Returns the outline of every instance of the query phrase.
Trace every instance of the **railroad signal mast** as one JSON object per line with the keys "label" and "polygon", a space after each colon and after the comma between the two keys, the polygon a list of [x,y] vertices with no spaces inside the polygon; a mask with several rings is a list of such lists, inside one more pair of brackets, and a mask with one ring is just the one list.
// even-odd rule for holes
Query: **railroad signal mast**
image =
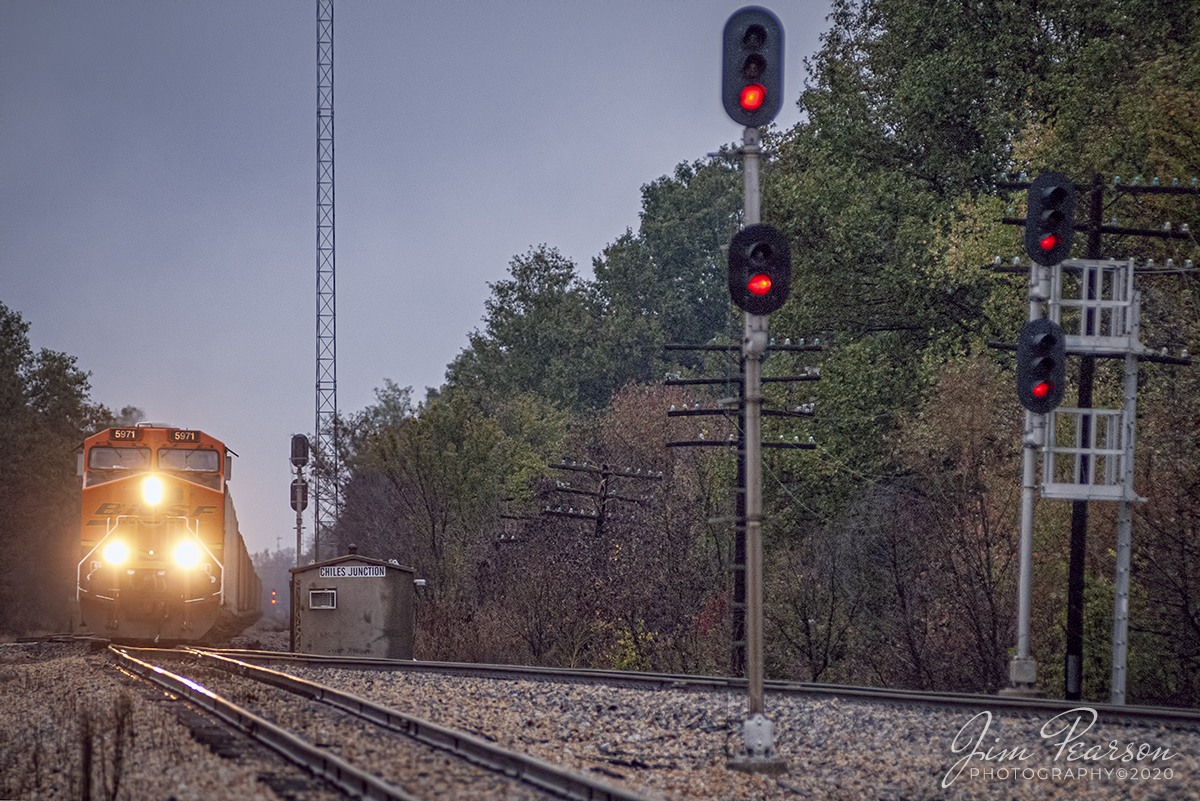
{"label": "railroad signal mast", "polygon": [[290,495],[291,507],[296,513],[296,567],[301,565],[303,519],[303,514],[308,504],[308,483],[303,476],[303,469],[309,462],[310,445],[307,437],[302,434],[296,434],[292,436],[290,461],[296,472],[296,477],[292,482]]}
{"label": "railroad signal mast", "polygon": [[[1026,219],[1003,219],[1006,224],[1025,225],[1025,247],[1030,260],[1029,323],[1023,328],[1018,345],[1017,395],[1026,410],[1021,510],[1017,650],[1010,667],[1011,694],[1036,694],[1036,664],[1030,653],[1033,512],[1038,457],[1042,460],[1041,494],[1044,498],[1073,500],[1067,596],[1067,623],[1063,694],[1068,701],[1082,699],[1084,558],[1089,501],[1117,501],[1118,519],[1112,659],[1111,704],[1125,704],[1131,557],[1132,503],[1144,501],[1133,489],[1133,473],[1138,363],[1143,360],[1188,365],[1190,360],[1150,354],[1140,339],[1140,293],[1135,286],[1133,260],[1100,259],[1102,233],[1188,239],[1187,225],[1181,231],[1126,228],[1102,225],[1103,178],[1093,175],[1086,226],[1088,259],[1068,259],[1075,229],[1075,185],[1059,173],[1044,173],[1031,184],[1000,182],[1003,188],[1028,190]],[[1124,404],[1118,409],[1091,408],[1095,359],[1121,359],[1124,363]],[[1066,355],[1081,356],[1076,408],[1062,407]],[[1150,185],[1125,187],[1114,177],[1115,192],[1200,195],[1196,187]]]}
{"label": "railroad signal mast", "polygon": [[776,229],[762,225],[759,175],[760,139],[759,128],[770,123],[778,112],[782,101],[783,28],[775,14],[761,7],[746,7],[734,13],[724,27],[722,61],[722,101],[727,114],[743,127],[744,221],[746,227],[731,241],[729,257],[729,284],[732,301],[744,311],[743,367],[744,477],[742,492],[745,503],[746,560],[746,667],[749,697],[748,716],[744,723],[745,754],[730,760],[729,767],[750,772],[785,773],[787,762],[774,754],[773,725],[763,714],[763,591],[761,457],[761,367],[768,343],[768,314],[784,304],[790,289],[790,253],[786,239]]}

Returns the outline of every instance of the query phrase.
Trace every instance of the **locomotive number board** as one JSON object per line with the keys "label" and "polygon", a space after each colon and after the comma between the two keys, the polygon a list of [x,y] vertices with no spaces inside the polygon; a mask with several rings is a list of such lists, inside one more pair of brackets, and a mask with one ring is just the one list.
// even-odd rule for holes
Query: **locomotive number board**
{"label": "locomotive number board", "polygon": [[137,428],[114,428],[110,430],[110,439],[114,441],[128,441],[140,439],[141,430]]}
{"label": "locomotive number board", "polygon": [[201,440],[201,432],[197,430],[171,430],[168,436],[169,441],[173,443],[199,443]]}

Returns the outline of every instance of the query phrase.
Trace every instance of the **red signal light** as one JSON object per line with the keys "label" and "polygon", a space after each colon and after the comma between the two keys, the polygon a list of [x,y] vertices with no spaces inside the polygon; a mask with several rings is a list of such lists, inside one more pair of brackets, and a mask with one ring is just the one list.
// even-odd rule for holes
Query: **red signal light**
{"label": "red signal light", "polygon": [[759,273],[753,276],[747,284],[747,288],[751,294],[758,296],[764,296],[769,293],[772,287],[772,280],[768,275]]}
{"label": "red signal light", "polygon": [[1047,397],[1053,389],[1053,383],[1044,381],[1038,383],[1033,386],[1031,392],[1034,397],[1041,398]]}
{"label": "red signal light", "polygon": [[765,88],[760,84],[755,83],[746,86],[741,90],[739,101],[742,108],[749,111],[757,110],[763,103],[765,99]]}
{"label": "red signal light", "polygon": [[[726,112],[735,122],[747,127],[761,128],[772,120],[779,110],[783,94],[783,69],[784,31],[779,19],[771,12],[763,8],[745,7],[733,14],[726,23],[722,36],[721,102]],[[738,290],[743,290],[739,279]]]}
{"label": "red signal light", "polygon": [[1057,246],[1059,241],[1057,236],[1053,234],[1049,234],[1040,240],[1040,246],[1043,251],[1051,251]]}

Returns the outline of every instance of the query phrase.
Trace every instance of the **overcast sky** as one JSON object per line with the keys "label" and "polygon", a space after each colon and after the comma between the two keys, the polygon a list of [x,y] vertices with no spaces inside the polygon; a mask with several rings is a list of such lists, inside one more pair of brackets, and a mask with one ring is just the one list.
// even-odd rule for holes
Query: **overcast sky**
{"label": "overcast sky", "polygon": [[[315,415],[316,215],[316,0],[86,0],[0,0],[0,301],[25,317],[34,347],[67,352],[91,375],[92,398],[110,407],[139,406],[151,420],[210,432],[238,453],[232,490],[249,549],[294,545],[294,515],[287,504],[290,436],[313,430]],[[489,282],[505,279],[510,258],[542,242],[558,248],[590,279],[592,257],[638,221],[641,186],[742,135],[720,104],[720,48],[723,23],[742,3],[694,0],[462,2],[347,0],[335,9],[337,392],[342,413],[364,408],[387,377],[423,398],[480,325]],[[805,60],[816,51],[831,3],[826,0],[772,4],[785,29],[785,102],[777,124],[785,128],[797,123]]]}

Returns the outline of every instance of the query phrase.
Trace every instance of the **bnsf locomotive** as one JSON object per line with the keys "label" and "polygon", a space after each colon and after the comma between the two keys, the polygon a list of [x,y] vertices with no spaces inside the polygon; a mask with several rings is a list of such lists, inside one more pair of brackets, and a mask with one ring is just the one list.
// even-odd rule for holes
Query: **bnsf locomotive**
{"label": "bnsf locomotive", "polygon": [[224,639],[253,622],[261,612],[261,586],[242,539],[229,489],[231,454],[221,442],[201,431],[178,429],[155,424],[139,424],[134,427],[110,428],[85,440],[78,468],[83,478],[80,557],[76,590],[81,629],[94,635],[129,642],[181,643]]}

